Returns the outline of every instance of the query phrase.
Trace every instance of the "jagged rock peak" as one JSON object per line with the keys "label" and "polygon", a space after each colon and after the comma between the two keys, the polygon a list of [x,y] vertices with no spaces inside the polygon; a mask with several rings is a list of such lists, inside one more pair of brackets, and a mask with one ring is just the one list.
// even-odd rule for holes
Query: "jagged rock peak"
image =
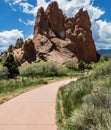
{"label": "jagged rock peak", "polygon": [[43,7],[40,7],[38,10],[36,19],[34,29],[34,35],[36,35],[40,33],[41,34],[47,34],[48,30],[48,26],[49,28],[47,21],[45,13]]}
{"label": "jagged rock peak", "polygon": [[75,15],[74,19],[74,23],[81,27],[83,27],[85,29],[90,29],[91,28],[91,24],[89,16],[87,10],[83,10],[83,9],[82,7],[76,15]]}
{"label": "jagged rock peak", "polygon": [[47,19],[52,30],[59,38],[64,39],[65,39],[65,35],[64,22],[64,17],[63,13],[61,9],[59,9],[57,2],[51,2],[53,3],[49,4],[48,8],[47,6],[46,15]]}
{"label": "jagged rock peak", "polygon": [[37,15],[35,24],[34,29],[34,37],[35,39],[35,35],[39,33],[44,34],[44,31],[46,35],[52,33],[53,33],[57,36],[62,39],[65,39],[65,35],[64,22],[64,17],[63,13],[61,9],[59,9],[57,2],[53,2],[51,3],[50,3],[46,10],[46,11],[45,13],[42,7],[39,8]]}
{"label": "jagged rock peak", "polygon": [[[48,61],[52,61],[60,63],[64,63],[70,60],[82,61],[80,60],[82,60],[88,63],[92,62],[96,62],[99,60],[99,56],[96,50],[95,44],[92,35],[90,18],[89,17],[87,10],[80,9],[76,15],[72,18],[68,18],[68,17],[64,15],[61,9],[59,9],[57,2],[51,2],[48,6],[45,12],[42,6],[38,10],[35,22],[34,31],[33,42],[29,42],[29,44],[23,43],[27,45],[26,49],[22,49],[22,53],[21,58],[23,62],[24,56],[26,60],[33,61],[33,59],[36,59],[36,62],[41,60]],[[29,52],[26,50],[30,50]],[[30,52],[34,51],[34,53]],[[31,56],[33,57],[31,60]],[[31,47],[27,47],[29,46],[31,46]]]}

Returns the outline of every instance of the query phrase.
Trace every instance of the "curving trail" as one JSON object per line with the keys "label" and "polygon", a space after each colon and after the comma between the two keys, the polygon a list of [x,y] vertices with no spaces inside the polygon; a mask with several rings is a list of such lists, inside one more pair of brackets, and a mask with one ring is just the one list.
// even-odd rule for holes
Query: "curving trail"
{"label": "curving trail", "polygon": [[58,90],[60,86],[67,84],[72,81],[78,80],[76,79],[78,78],[74,78],[72,79],[67,79],[53,83],[47,84],[48,85],[43,85],[43,87],[38,88],[29,92],[23,94],[1,105],[0,106],[0,130],[56,130],[55,115],[56,96]]}

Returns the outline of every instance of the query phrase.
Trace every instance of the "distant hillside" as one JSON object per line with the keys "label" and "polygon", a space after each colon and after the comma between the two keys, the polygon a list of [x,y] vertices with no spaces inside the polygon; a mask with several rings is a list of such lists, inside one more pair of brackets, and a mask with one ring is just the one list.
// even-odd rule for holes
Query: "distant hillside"
{"label": "distant hillside", "polygon": [[98,52],[101,56],[106,55],[110,56],[111,58],[111,49],[108,49],[104,50],[98,50]]}

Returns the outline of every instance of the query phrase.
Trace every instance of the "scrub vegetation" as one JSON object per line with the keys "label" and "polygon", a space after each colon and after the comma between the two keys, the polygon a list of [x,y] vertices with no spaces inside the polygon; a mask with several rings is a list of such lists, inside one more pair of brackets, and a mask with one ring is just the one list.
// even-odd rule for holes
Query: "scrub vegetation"
{"label": "scrub vegetation", "polygon": [[97,63],[94,63],[90,64],[91,68],[90,72],[89,70],[90,76],[86,77],[82,77],[77,80],[76,82],[72,82],[69,84],[60,88],[58,92],[56,102],[57,100],[56,111],[56,116],[58,128],[58,130],[110,130],[111,126],[111,58],[109,58],[105,56]]}

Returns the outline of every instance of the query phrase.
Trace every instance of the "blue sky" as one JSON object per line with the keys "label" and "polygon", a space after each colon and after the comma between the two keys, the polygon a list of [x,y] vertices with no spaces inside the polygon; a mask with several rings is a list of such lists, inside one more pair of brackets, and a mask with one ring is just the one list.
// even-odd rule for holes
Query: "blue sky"
{"label": "blue sky", "polygon": [[[17,38],[21,37],[25,39],[32,37],[33,33],[34,23],[37,11],[40,6],[43,6],[45,10],[47,6],[51,1],[55,1],[53,0],[0,0],[0,52],[1,52],[7,49],[7,47],[11,44],[15,44]],[[58,2],[59,6],[68,17],[71,17],[75,15],[80,8],[83,8],[88,10],[91,20],[92,24],[92,28],[93,36],[96,46],[97,49],[111,49],[111,0],[106,0],[108,1],[102,0],[54,0]]]}

